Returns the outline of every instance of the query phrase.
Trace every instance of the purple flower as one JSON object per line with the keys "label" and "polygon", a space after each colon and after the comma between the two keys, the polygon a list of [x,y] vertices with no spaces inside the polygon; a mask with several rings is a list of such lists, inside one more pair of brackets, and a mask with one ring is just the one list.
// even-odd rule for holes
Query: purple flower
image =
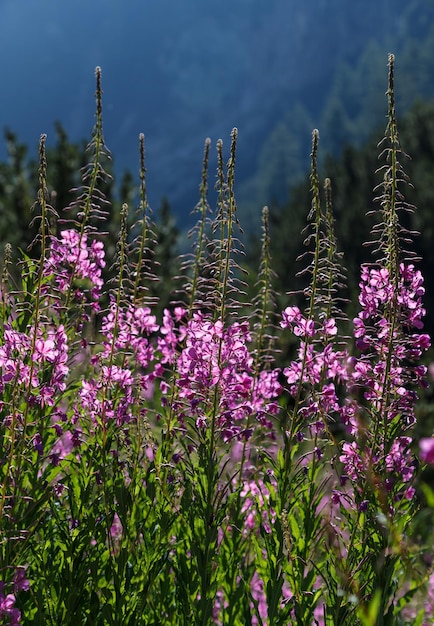
{"label": "purple flower", "polygon": [[423,462],[431,464],[434,464],[434,436],[429,438],[423,438],[419,441],[420,457]]}
{"label": "purple flower", "polygon": [[0,618],[5,618],[9,620],[8,623],[12,626],[19,626],[21,623],[21,613],[19,609],[15,607],[16,598],[15,593],[22,591],[28,591],[30,587],[29,581],[25,578],[25,568],[20,566],[15,570],[14,577],[14,593],[6,594],[4,592],[4,583],[0,581]]}
{"label": "purple flower", "polygon": [[14,590],[16,594],[19,590],[27,591],[30,589],[30,584],[25,575],[26,573],[26,568],[21,566],[15,570],[14,579]]}
{"label": "purple flower", "polygon": [[369,504],[369,500],[364,500],[359,504],[358,509],[361,512],[365,512],[368,510]]}
{"label": "purple flower", "polygon": [[315,334],[315,325],[314,320],[308,320],[302,315],[298,307],[294,306],[289,306],[282,313],[282,320],[280,324],[282,328],[290,328],[295,335],[301,337],[313,337]]}
{"label": "purple flower", "polygon": [[203,428],[207,426],[206,412],[210,401],[214,396],[218,398],[216,421],[220,433],[225,441],[235,438],[248,438],[252,433],[251,424],[246,428],[246,422],[252,415],[263,427],[270,429],[270,423],[266,415],[276,413],[278,409],[275,399],[280,393],[281,389],[278,379],[278,371],[264,371],[256,376],[253,370],[253,361],[248,345],[251,339],[248,324],[236,322],[226,327],[220,320],[214,321],[199,312],[195,312],[187,324],[183,336],[184,346],[176,361],[178,375],[177,384],[180,398],[189,404],[189,414],[197,415],[197,426]]}
{"label": "purple flower", "polygon": [[54,362],[56,355],[55,344],[53,339],[48,339],[38,338],[35,343],[35,351],[32,356],[33,360],[39,362],[43,361]]}
{"label": "purple flower", "polygon": [[335,319],[331,318],[324,320],[323,325],[323,333],[325,336],[332,337],[337,335],[338,330],[337,328]]}
{"label": "purple flower", "polygon": [[356,482],[364,477],[366,472],[366,462],[362,457],[358,449],[357,443],[354,441],[350,443],[344,441],[342,448],[342,453],[339,459],[344,467],[344,474],[349,477],[352,481]]}
{"label": "purple flower", "polygon": [[302,318],[300,310],[297,306],[291,306],[286,308],[282,313],[282,320],[280,324],[282,328],[292,327],[292,323],[298,323]]}
{"label": "purple flower", "polygon": [[[95,240],[88,243],[87,233],[80,233],[72,229],[62,230],[59,239],[52,236],[49,254],[45,263],[44,272],[46,276],[54,275],[57,286],[63,293],[70,289],[75,278],[88,280],[90,284],[89,294],[93,301],[98,301],[103,283],[102,270],[105,266],[105,255],[103,243]],[[84,296],[83,291],[75,291],[75,297],[81,301]]]}
{"label": "purple flower", "polygon": [[405,437],[401,436],[396,438],[393,442],[389,453],[386,455],[385,462],[387,472],[395,474],[401,478],[403,482],[409,482],[413,476],[414,472],[414,463],[412,455],[408,448],[412,440],[410,437]]}

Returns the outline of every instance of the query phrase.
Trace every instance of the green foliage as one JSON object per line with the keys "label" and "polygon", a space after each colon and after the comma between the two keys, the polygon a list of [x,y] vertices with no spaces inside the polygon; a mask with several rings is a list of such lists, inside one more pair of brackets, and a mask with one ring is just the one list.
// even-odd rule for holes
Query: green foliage
{"label": "green foliage", "polygon": [[[26,624],[72,625],[219,624],[390,626],[431,619],[434,606],[420,594],[432,573],[424,564],[424,537],[413,537],[418,503],[412,487],[417,464],[409,448],[415,383],[423,384],[423,369],[412,365],[429,341],[409,316],[423,314],[420,289],[423,279],[412,266],[399,267],[407,258],[408,232],[400,220],[404,204],[399,186],[404,180],[394,103],[394,57],[389,58],[388,123],[384,140],[379,222],[372,230],[376,245],[375,263],[362,268],[372,279],[363,283],[356,352],[339,326],[346,321],[339,297],[344,277],[335,229],[330,180],[326,178],[323,203],[318,168],[318,131],[313,131],[305,252],[296,295],[303,307],[286,306],[280,326],[291,331],[299,351],[283,372],[273,368],[275,309],[268,212],[263,210],[263,232],[256,289],[251,307],[245,299],[234,188],[237,130],[233,129],[227,165],[221,140],[217,144],[217,206],[214,214],[207,203],[209,140],[205,145],[197,226],[193,231],[193,252],[183,267],[185,307],[171,300],[161,319],[151,281],[170,272],[175,234],[167,205],[161,207],[160,242],[156,244],[147,201],[143,135],[140,139],[140,203],[129,229],[127,202],[121,206],[115,254],[106,283],[101,277],[103,266],[102,226],[108,217],[106,193],[111,184],[104,167],[107,157],[103,134],[101,70],[96,68],[96,122],[78,185],[61,216],[50,204],[46,139],[42,134],[39,147],[38,192],[34,210],[34,258],[23,253],[16,287],[11,287],[7,270],[2,274],[0,447],[0,617],[8,619],[16,603]],[[400,292],[404,269],[413,282]],[[433,493],[427,484],[422,488],[429,503]],[[334,437],[334,427],[342,427],[342,437]]]}

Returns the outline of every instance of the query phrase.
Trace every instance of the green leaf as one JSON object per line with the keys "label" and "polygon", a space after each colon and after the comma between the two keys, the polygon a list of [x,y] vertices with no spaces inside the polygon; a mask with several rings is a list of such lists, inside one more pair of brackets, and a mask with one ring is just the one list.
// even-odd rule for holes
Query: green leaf
{"label": "green leaf", "polygon": [[421,482],[420,487],[426,499],[427,503],[429,507],[434,509],[434,491],[427,483],[423,482]]}

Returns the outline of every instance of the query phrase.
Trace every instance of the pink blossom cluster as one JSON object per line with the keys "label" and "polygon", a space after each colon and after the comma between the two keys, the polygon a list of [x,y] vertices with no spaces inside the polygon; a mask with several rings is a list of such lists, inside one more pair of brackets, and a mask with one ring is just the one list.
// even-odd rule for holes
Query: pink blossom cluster
{"label": "pink blossom cluster", "polygon": [[53,406],[56,399],[66,388],[66,380],[69,373],[68,360],[68,339],[63,325],[56,326],[52,324],[40,325],[35,332],[32,328],[27,334],[16,330],[9,324],[5,324],[4,329],[3,342],[0,346],[0,365],[1,371],[0,388],[3,392],[8,385],[21,385],[25,389],[32,389],[31,401],[42,406]]}
{"label": "pink blossom cluster", "polygon": [[[362,308],[354,323],[354,336],[361,355],[351,360],[351,375],[348,382],[362,395],[362,401],[350,401],[346,412],[348,429],[356,440],[343,445],[341,460],[346,475],[353,481],[366,477],[367,469],[385,474],[384,485],[387,491],[392,491],[395,484],[406,484],[405,497],[412,498],[414,491],[410,484],[414,474],[414,461],[410,450],[411,438],[402,434],[415,423],[414,407],[418,396],[415,388],[425,386],[426,366],[413,364],[430,345],[429,335],[414,331],[422,329],[425,311],[422,305],[424,291],[422,274],[411,264],[400,263],[398,278],[394,282],[386,268],[362,266],[360,301]],[[374,442],[366,426],[366,413],[373,422],[370,427],[383,435],[376,435],[381,441]],[[357,441],[358,434],[366,440],[362,448]]]}
{"label": "pink blossom cluster", "polygon": [[149,337],[159,329],[156,319],[149,307],[142,307],[129,304],[118,306],[117,302],[112,298],[107,314],[103,317],[101,331],[104,337],[103,342],[103,351],[101,355],[102,360],[109,358],[112,351],[116,353],[129,354],[131,362],[143,368],[147,368],[154,357],[154,348],[151,344]]}
{"label": "pink blossom cluster", "polygon": [[[390,335],[395,342],[394,351],[397,361],[418,359],[430,345],[430,337],[426,334],[413,332],[413,329],[422,330],[425,311],[422,304],[422,297],[425,291],[421,272],[415,269],[414,265],[401,263],[399,267],[399,274],[396,286],[392,281],[386,268],[379,269],[374,267],[362,266],[359,301],[362,307],[358,317],[354,319],[354,334],[357,346],[361,352],[373,351],[384,359],[390,342]],[[426,375],[426,368],[415,372],[418,381]],[[391,310],[395,310],[398,323],[392,328]]]}
{"label": "pink blossom cluster", "polygon": [[[128,423],[132,418],[132,408],[136,400],[137,387],[145,395],[158,379],[163,396],[169,392],[166,374],[167,368],[175,368],[179,419],[182,423],[186,416],[193,417],[199,429],[207,426],[210,415],[214,412],[215,425],[225,441],[250,437],[256,423],[271,431],[270,416],[278,412],[277,398],[282,390],[278,380],[279,370],[264,370],[255,374],[249,346],[251,340],[248,322],[225,325],[220,321],[213,321],[201,312],[194,313],[190,320],[185,321],[186,310],[177,306],[172,313],[165,309],[160,327],[150,308],[125,304],[121,306],[112,298],[107,314],[102,319],[102,351],[92,359],[98,375],[83,380],[79,391],[80,407],[96,424],[114,418],[118,424]],[[217,397],[217,407],[213,401]]]}
{"label": "pink blossom cluster", "polygon": [[158,348],[161,355],[160,361],[162,365],[172,365],[174,364],[180,348],[183,344],[187,330],[185,324],[181,323],[185,318],[187,314],[187,310],[179,306],[174,308],[173,313],[167,309],[164,310],[162,323],[160,327],[160,335],[158,338]]}
{"label": "pink blossom cluster", "polygon": [[251,436],[254,425],[250,418],[252,417],[266,427],[271,427],[268,416],[277,413],[278,406],[275,400],[281,392],[281,387],[278,381],[278,371],[264,371],[257,377],[253,369],[253,361],[248,345],[251,340],[248,322],[235,322],[225,327],[221,320],[213,321],[197,311],[187,323],[183,347],[176,363],[178,376],[177,382],[180,398],[188,403],[189,412],[196,417],[196,424],[199,429],[208,425],[209,406],[213,406],[213,397],[218,399],[218,412],[216,425],[224,440],[228,441],[238,437],[247,439]]}
{"label": "pink blossom cluster", "polygon": [[76,301],[81,302],[86,300],[83,287],[72,285],[73,280],[84,281],[89,281],[92,306],[98,310],[98,302],[103,285],[102,270],[105,266],[105,254],[103,242],[95,240],[89,241],[86,233],[81,234],[73,229],[67,229],[60,232],[60,238],[52,237],[48,256],[46,260],[44,272],[46,276],[54,275],[57,286],[63,294],[73,287],[75,288],[74,294]]}
{"label": "pink blossom cluster", "polygon": [[[362,266],[359,299],[362,309],[354,321],[354,337],[361,356],[351,358],[346,351],[336,349],[332,339],[338,334],[334,318],[316,320],[306,318],[296,306],[287,307],[282,314],[281,327],[290,329],[300,341],[297,358],[283,370],[290,394],[298,397],[301,403],[298,410],[306,425],[320,427],[321,421],[338,420],[346,426],[350,440],[343,443],[340,458],[345,476],[355,483],[372,472],[384,476],[384,488],[392,493],[396,484],[406,484],[405,494],[409,499],[415,492],[410,485],[414,472],[414,461],[410,450],[411,438],[403,434],[415,422],[414,407],[418,396],[415,388],[424,386],[427,367],[414,363],[430,345],[429,336],[420,332],[425,311],[422,305],[423,277],[413,264],[400,263],[398,278],[394,281],[385,267]],[[340,400],[337,388],[343,389]]]}
{"label": "pink blossom cluster", "polygon": [[318,324],[312,319],[307,319],[296,306],[289,306],[282,312],[281,328],[289,328],[300,341],[297,357],[284,369],[283,373],[287,380],[289,393],[295,397],[302,385],[316,392],[306,394],[300,411],[304,418],[309,421],[313,420],[319,422],[334,419],[344,410],[340,405],[336,388],[338,384],[348,380],[347,351],[334,349],[333,340],[337,333],[336,322],[334,318],[324,319]]}
{"label": "pink blossom cluster", "polygon": [[81,410],[88,414],[95,424],[102,424],[107,420],[114,419],[118,425],[127,424],[133,417],[132,409],[135,402],[137,388],[146,391],[155,379],[156,373],[148,370],[155,357],[155,349],[150,336],[159,329],[156,318],[148,307],[133,306],[133,304],[121,306],[112,298],[107,314],[103,317],[101,331],[103,335],[102,350],[92,361],[97,375],[93,378],[83,379],[79,393]]}

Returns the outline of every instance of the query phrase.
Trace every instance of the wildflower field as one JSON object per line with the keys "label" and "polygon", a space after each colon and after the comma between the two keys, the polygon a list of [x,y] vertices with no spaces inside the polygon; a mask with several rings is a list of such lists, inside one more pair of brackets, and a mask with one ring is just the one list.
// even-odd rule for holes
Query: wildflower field
{"label": "wildflower field", "polygon": [[334,232],[331,180],[320,183],[317,167],[319,132],[313,131],[311,183],[312,203],[307,209],[306,252],[298,266],[306,282],[302,294],[288,294],[285,310],[276,311],[267,209],[263,210],[262,250],[252,299],[243,271],[234,189],[237,130],[233,130],[227,164],[221,141],[217,142],[216,211],[208,203],[210,141],[206,140],[196,226],[191,231],[191,253],[183,257],[180,276],[174,278],[172,304],[161,313],[150,286],[158,283],[159,260],[151,255],[152,222],[147,201],[143,135],[140,139],[140,202],[136,211],[123,204],[115,259],[105,257],[104,233],[107,209],[104,193],[106,147],[103,139],[101,69],[96,70],[96,121],[75,202],[58,212],[51,206],[47,186],[46,136],[40,139],[39,193],[33,213],[40,229],[30,255],[22,251],[18,268],[11,265],[12,251],[7,245],[1,279],[0,376],[0,624],[69,625],[269,625],[343,626],[432,625],[434,618],[434,583],[431,527],[434,494],[422,476],[425,466],[434,462],[434,437],[413,442],[418,396],[427,387],[429,336],[423,332],[423,277],[412,249],[412,233],[404,228],[409,207],[404,198],[406,180],[394,106],[394,58],[390,54],[387,99],[387,128],[380,146],[381,183],[372,215],[372,261],[361,266],[358,314],[352,321],[346,315],[344,262]]}

